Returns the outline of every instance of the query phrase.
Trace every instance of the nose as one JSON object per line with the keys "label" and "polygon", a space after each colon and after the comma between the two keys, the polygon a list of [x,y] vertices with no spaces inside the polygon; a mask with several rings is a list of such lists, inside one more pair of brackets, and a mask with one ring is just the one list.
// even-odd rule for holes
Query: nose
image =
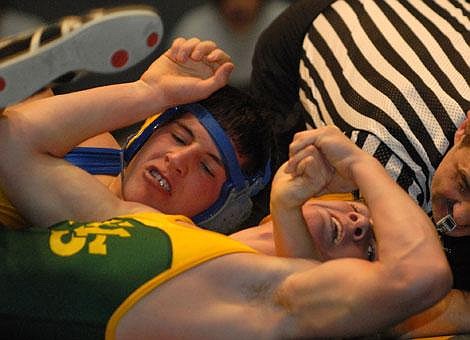
{"label": "nose", "polygon": [[347,215],[348,224],[352,235],[352,239],[357,242],[363,240],[369,232],[370,228],[370,223],[369,218],[357,212],[349,212]]}
{"label": "nose", "polygon": [[180,148],[176,150],[172,150],[165,155],[165,159],[169,167],[169,169],[181,176],[185,176],[188,172],[191,165],[192,158],[193,152],[192,148],[188,147]]}

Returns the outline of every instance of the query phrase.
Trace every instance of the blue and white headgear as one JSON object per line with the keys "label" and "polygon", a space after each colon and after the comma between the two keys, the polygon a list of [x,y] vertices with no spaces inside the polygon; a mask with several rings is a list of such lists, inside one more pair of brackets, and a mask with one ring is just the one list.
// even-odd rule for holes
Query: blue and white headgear
{"label": "blue and white headgear", "polygon": [[195,223],[204,228],[226,234],[232,233],[250,215],[253,205],[251,198],[264,188],[269,181],[271,176],[270,159],[266,163],[264,168],[252,176],[245,176],[239,165],[235,151],[230,140],[223,129],[209,111],[199,104],[194,103],[175,107],[166,111],[151,121],[147,121],[137,135],[130,139],[124,150],[124,164],[127,165],[142,146],[148,140],[155,130],[179,114],[189,112],[193,114],[208,132],[220,152],[227,174],[227,179],[216,202],[206,210],[191,218]]}

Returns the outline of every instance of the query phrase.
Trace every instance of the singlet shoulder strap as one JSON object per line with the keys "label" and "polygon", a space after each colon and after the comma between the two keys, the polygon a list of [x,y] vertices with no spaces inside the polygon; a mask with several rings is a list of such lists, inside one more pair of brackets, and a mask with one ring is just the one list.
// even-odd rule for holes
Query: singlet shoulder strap
{"label": "singlet shoulder strap", "polygon": [[91,174],[113,175],[117,176],[121,172],[122,166],[122,151],[118,149],[90,147],[74,147],[69,153],[65,155],[64,159]]}

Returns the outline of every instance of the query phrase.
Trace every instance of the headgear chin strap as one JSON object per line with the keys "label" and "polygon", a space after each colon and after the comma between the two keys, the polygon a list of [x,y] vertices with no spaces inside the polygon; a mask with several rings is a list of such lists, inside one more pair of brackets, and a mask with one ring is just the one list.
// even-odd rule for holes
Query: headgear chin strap
{"label": "headgear chin strap", "polygon": [[209,111],[199,104],[195,103],[176,107],[166,111],[152,121],[147,123],[135,137],[129,140],[124,150],[124,163],[128,164],[134,156],[156,129],[167,122],[178,114],[188,112],[193,114],[206,129],[220,152],[227,174],[227,179],[216,202],[207,209],[192,218],[195,223],[204,228],[226,234],[232,233],[250,215],[253,205],[251,198],[266,186],[271,176],[270,159],[260,171],[253,176],[245,176],[240,168],[236,154],[231,142],[222,128]]}

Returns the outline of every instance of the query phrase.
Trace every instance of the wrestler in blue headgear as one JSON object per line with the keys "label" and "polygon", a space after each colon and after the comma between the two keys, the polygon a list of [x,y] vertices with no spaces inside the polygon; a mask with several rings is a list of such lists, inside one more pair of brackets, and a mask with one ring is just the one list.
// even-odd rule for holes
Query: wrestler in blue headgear
{"label": "wrestler in blue headgear", "polygon": [[124,149],[124,164],[128,164],[145,142],[149,139],[153,132],[168,121],[183,113],[190,112],[195,116],[208,132],[220,152],[227,174],[227,179],[216,202],[204,211],[191,218],[195,223],[202,227],[225,233],[230,233],[249,216],[253,205],[251,198],[266,186],[271,176],[269,161],[266,162],[263,168],[252,176],[245,175],[240,167],[232,144],[222,128],[212,114],[201,105],[196,103],[176,107],[168,110],[147,124],[145,128],[141,130],[135,138],[131,139]]}
{"label": "wrestler in blue headgear", "polygon": [[[117,155],[108,154],[108,161],[102,162],[104,155],[110,149],[101,149],[100,156],[95,158],[95,169],[89,168],[92,164],[91,155],[85,148],[76,148],[66,158],[73,163],[93,173],[105,173],[109,170],[115,171],[122,171],[147,141],[156,129],[187,112],[193,114],[208,132],[218,149],[225,167],[227,178],[222,188],[218,199],[208,208],[195,216],[190,216],[196,224],[204,228],[227,234],[234,232],[250,214],[253,206],[252,197],[262,190],[271,179],[270,154],[272,135],[270,124],[261,113],[261,109],[250,97],[239,90],[226,86],[207,99],[200,102],[174,107],[157,116],[152,117],[147,120],[137,134],[131,137],[121,152],[122,162],[118,167],[116,162]],[[248,165],[242,170],[239,164],[234,146],[237,150],[248,159]],[[114,170],[110,169],[110,164],[114,164]],[[103,172],[98,171],[105,168]]]}

